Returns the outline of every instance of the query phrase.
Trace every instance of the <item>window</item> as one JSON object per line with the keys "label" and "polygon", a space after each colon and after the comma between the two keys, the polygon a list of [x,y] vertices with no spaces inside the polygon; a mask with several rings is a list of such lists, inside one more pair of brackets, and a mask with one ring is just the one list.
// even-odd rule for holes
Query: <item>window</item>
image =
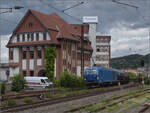
{"label": "window", "polygon": [[100,52],[100,49],[98,47],[97,52]]}
{"label": "window", "polygon": [[34,76],[34,71],[30,71],[30,76]]}
{"label": "window", "polygon": [[39,41],[39,33],[36,33],[36,41]]}
{"label": "window", "polygon": [[38,59],[41,59],[41,50],[38,50]]}
{"label": "window", "polygon": [[13,60],[13,50],[10,50],[9,56],[10,60]]}
{"label": "window", "polygon": [[42,83],[46,83],[45,82],[42,78],[41,81]]}
{"label": "window", "polygon": [[30,34],[27,34],[27,41],[30,41]]}
{"label": "window", "polygon": [[25,39],[25,34],[22,34],[22,40],[24,43]]}
{"label": "window", "polygon": [[17,38],[17,42],[20,42],[20,35],[18,33]]}
{"label": "window", "polygon": [[23,51],[23,59],[26,59],[26,51]]}
{"label": "window", "polygon": [[30,22],[28,25],[30,29],[31,28],[33,27],[33,23]]}
{"label": "window", "polygon": [[34,51],[30,51],[30,59],[33,59],[34,57]]}
{"label": "window", "polygon": [[34,41],[34,34],[32,32],[31,37],[31,41]]}
{"label": "window", "polygon": [[26,71],[23,71],[23,76],[26,76]]}
{"label": "window", "polygon": [[43,35],[43,40],[46,40],[46,32],[44,32]]}

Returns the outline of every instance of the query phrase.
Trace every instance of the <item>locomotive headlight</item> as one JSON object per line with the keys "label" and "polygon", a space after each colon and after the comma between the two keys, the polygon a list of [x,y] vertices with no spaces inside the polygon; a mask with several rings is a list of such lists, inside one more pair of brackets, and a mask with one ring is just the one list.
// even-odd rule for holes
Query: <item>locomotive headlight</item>
{"label": "locomotive headlight", "polygon": [[99,80],[99,77],[97,77],[97,80]]}

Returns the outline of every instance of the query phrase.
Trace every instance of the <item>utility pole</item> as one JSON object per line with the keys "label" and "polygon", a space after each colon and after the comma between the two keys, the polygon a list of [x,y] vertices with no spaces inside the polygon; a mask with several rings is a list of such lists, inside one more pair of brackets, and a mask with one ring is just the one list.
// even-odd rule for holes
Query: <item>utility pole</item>
{"label": "utility pole", "polygon": [[84,24],[81,24],[81,75],[83,78],[84,72]]}

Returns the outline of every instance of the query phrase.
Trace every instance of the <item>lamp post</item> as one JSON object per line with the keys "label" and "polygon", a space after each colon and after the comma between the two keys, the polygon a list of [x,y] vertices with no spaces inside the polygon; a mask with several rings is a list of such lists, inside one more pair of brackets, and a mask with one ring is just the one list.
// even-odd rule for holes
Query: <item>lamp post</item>
{"label": "lamp post", "polygon": [[[1,15],[1,14],[6,13],[10,13],[14,10],[12,9],[17,10],[24,8],[23,6],[15,6],[11,8],[0,8],[0,17]],[[0,65],[1,63],[1,33],[0,35]],[[1,74],[1,69],[0,71],[0,76]],[[5,11],[2,11],[3,10]]]}

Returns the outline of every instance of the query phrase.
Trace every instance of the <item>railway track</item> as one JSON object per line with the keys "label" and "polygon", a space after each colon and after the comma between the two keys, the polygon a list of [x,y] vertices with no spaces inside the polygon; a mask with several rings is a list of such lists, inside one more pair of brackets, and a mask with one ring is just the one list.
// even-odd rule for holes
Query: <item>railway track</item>
{"label": "railway track", "polygon": [[145,103],[139,111],[138,113],[144,113],[148,111],[150,107],[150,102],[146,103]]}
{"label": "railway track", "polygon": [[[27,104],[23,104],[10,107],[1,107],[1,111],[4,112],[15,112],[24,110],[38,107],[43,106],[55,104],[64,102],[74,100],[83,98],[91,96],[93,96],[106,93],[114,91],[120,90],[120,87],[115,87],[117,88],[109,88],[109,90],[98,91],[87,93],[88,94],[73,95],[65,97],[61,97],[53,99],[43,100],[40,101],[35,103]],[[125,89],[126,89],[130,87],[135,87],[135,85],[127,85],[122,88]]]}
{"label": "railway track", "polygon": [[31,91],[23,92],[15,94],[8,94],[2,95],[2,101],[9,99],[20,99],[26,97],[31,97],[40,96],[41,94],[48,93],[53,93],[53,94],[66,92],[67,91],[72,91],[70,90],[62,90],[54,89],[56,90],[51,90],[37,91]]}
{"label": "railway track", "polygon": [[[2,100],[0,101],[3,101],[9,99],[19,99],[27,97],[34,97],[42,95],[40,94],[49,93],[56,94],[57,93],[61,93],[73,91],[79,91],[83,89],[76,89],[72,90],[74,89],[70,90],[72,89],[68,90],[64,90],[52,89],[51,90],[37,91],[28,91],[15,94],[8,94],[2,95]],[[128,85],[122,85],[122,87],[130,87],[129,83]],[[95,89],[99,87],[97,87],[92,88]],[[108,89],[110,88],[109,86]]]}
{"label": "railway track", "polygon": [[[108,107],[110,107],[123,102],[133,98],[141,96],[147,93],[150,93],[150,90],[149,92],[150,89],[146,89],[147,90],[143,90],[143,92],[138,94],[133,95],[129,94],[119,96],[115,97],[112,98],[107,100],[107,104],[109,101],[110,103],[102,106],[96,109],[89,113],[91,113],[95,112],[93,113],[101,111],[107,108]],[[98,104],[98,103],[94,103],[96,104],[91,104],[79,107],[80,108],[76,108],[69,110],[68,110],[63,113],[71,113],[76,112],[91,106]],[[145,111],[150,107],[148,106],[144,106],[143,110],[142,108],[141,111],[138,113],[144,113],[144,111]],[[119,101],[113,102],[111,103],[111,101],[114,101],[117,100]],[[106,100],[102,101],[100,103],[102,103],[106,101]]]}
{"label": "railway track", "polygon": [[150,107],[150,106],[145,106],[137,113],[145,113]]}

